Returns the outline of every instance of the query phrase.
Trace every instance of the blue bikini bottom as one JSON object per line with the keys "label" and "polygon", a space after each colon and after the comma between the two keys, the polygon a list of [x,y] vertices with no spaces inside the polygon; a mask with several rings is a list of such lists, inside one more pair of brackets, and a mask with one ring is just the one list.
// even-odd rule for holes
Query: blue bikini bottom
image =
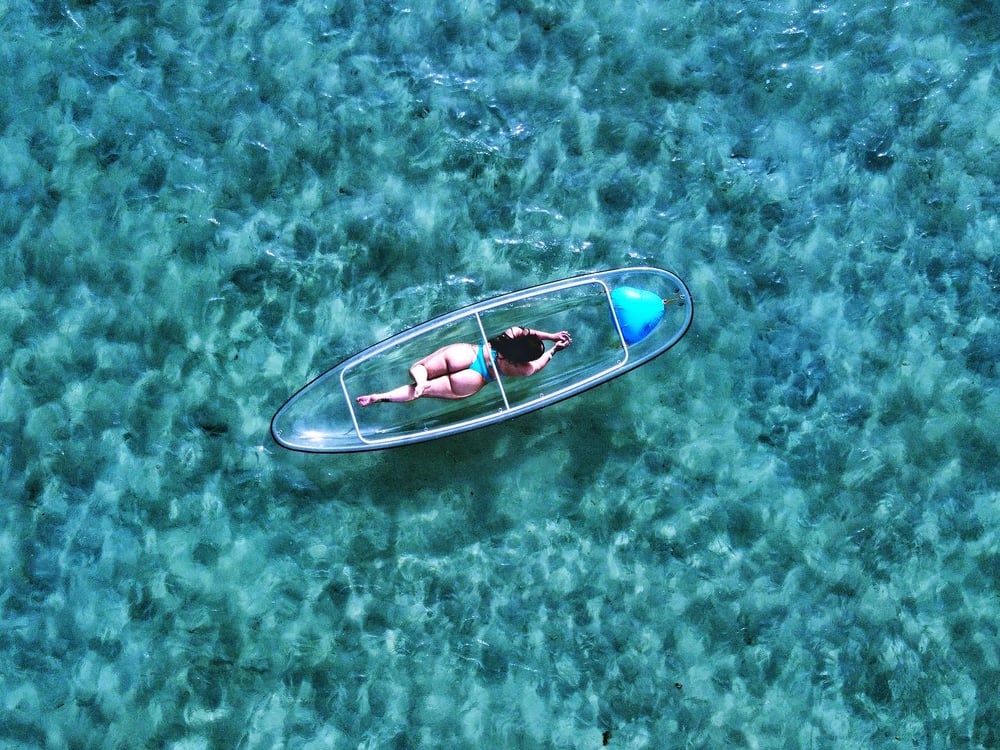
{"label": "blue bikini bottom", "polygon": [[[477,349],[476,357],[469,369],[479,374],[488,382],[493,380],[491,372],[487,365],[484,350],[484,345],[479,345]],[[491,363],[495,366],[496,356],[496,352],[491,349],[490,356]]]}

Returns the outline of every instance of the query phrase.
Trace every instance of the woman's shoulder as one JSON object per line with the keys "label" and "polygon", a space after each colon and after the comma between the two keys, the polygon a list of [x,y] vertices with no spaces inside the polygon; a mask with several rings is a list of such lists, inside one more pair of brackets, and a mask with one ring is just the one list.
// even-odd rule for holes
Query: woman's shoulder
{"label": "woman's shoulder", "polygon": [[531,374],[535,371],[532,363],[522,363],[516,362],[506,359],[497,359],[496,364],[503,374],[510,376],[526,376]]}
{"label": "woman's shoulder", "polygon": [[506,336],[507,338],[514,339],[529,335],[531,334],[530,329],[524,326],[512,326],[504,331],[502,335]]}

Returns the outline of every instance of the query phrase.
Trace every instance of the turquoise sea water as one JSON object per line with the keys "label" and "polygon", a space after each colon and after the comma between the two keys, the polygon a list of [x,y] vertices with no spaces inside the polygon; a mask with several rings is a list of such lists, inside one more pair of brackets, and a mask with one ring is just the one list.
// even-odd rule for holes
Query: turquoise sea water
{"label": "turquoise sea water", "polygon": [[[5,747],[335,748],[502,747],[995,748],[1000,746],[1000,481],[997,296],[1000,285],[1000,27],[996,2],[570,2],[163,1],[0,1],[0,432],[0,572],[0,739]],[[479,298],[579,272],[633,264],[667,266],[689,281],[697,306],[694,328],[668,356],[572,401],[494,428],[397,451],[344,457],[303,456],[278,449],[267,436],[270,414],[307,379],[386,335]]]}

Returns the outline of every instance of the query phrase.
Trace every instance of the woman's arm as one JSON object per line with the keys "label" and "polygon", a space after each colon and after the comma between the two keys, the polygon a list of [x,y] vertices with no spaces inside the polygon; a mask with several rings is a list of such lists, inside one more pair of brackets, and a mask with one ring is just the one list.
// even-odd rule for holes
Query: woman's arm
{"label": "woman's arm", "polygon": [[552,360],[556,352],[568,347],[572,342],[568,333],[565,332],[565,338],[560,338],[556,337],[552,339],[556,342],[553,346],[549,348],[538,358],[522,366],[523,370],[522,374],[527,376],[537,373],[546,367]]}
{"label": "woman's arm", "polygon": [[542,340],[555,341],[568,340],[570,339],[570,335],[568,331],[561,331],[557,333],[551,333],[535,329],[524,327],[520,327],[520,329],[523,333],[523,335],[534,335]]}

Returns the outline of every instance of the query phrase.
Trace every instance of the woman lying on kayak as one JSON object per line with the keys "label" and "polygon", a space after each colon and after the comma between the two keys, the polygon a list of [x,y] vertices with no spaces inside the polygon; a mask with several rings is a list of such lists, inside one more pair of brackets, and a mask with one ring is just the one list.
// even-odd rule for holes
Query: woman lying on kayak
{"label": "woman lying on kayak", "polygon": [[[556,352],[568,347],[573,341],[567,331],[552,333],[521,327],[512,327],[482,345],[463,343],[447,345],[415,363],[409,370],[413,383],[385,392],[360,396],[355,400],[362,407],[379,402],[408,402],[421,397],[448,399],[461,399],[472,395],[496,378],[498,373],[508,376],[529,376],[543,369],[551,360]],[[553,347],[546,349],[543,341],[554,341]]]}

